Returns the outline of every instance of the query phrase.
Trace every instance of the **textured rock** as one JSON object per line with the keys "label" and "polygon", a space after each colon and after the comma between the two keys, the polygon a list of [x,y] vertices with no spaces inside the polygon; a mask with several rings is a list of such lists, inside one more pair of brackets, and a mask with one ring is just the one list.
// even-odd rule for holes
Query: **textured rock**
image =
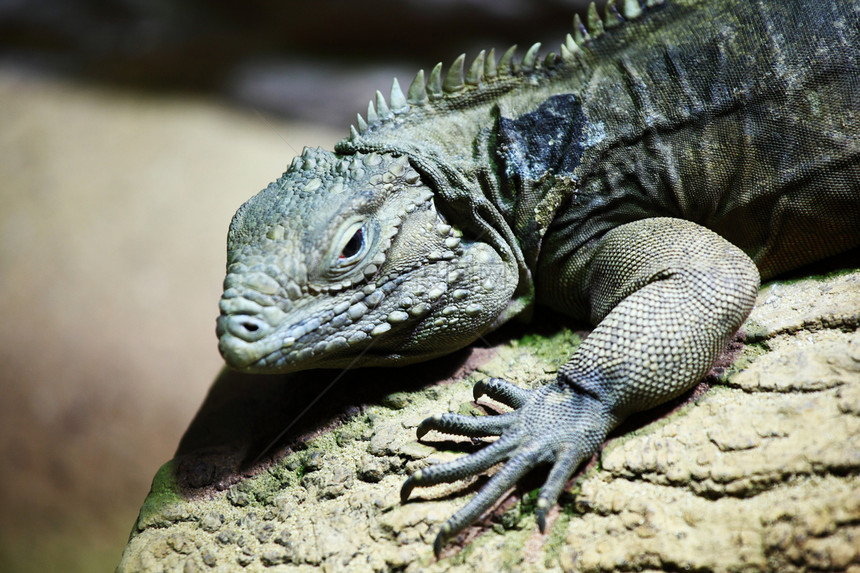
{"label": "textured rock", "polygon": [[[329,398],[354,402],[343,410],[306,416],[315,421],[290,434],[270,460],[257,461],[261,428],[246,421],[287,405],[301,411],[300,387],[325,387],[327,376],[311,372],[255,384],[221,375],[187,434],[178,456],[158,473],[125,553],[119,571],[226,571],[239,565],[250,571],[336,570],[367,571],[494,571],[516,569],[535,571],[860,571],[860,270],[765,286],[746,328],[752,333],[732,365],[710,377],[711,391],[699,390],[656,412],[639,416],[609,441],[599,459],[574,479],[570,493],[550,515],[546,536],[537,532],[533,513],[536,491],[544,476],[537,471],[483,520],[463,534],[463,548],[449,547],[437,563],[430,548],[439,526],[480,483],[446,484],[420,490],[415,501],[401,506],[398,493],[407,472],[475,449],[469,440],[432,434],[423,445],[414,441],[414,428],[423,417],[443,410],[472,411],[471,384],[485,375],[503,376],[528,387],[550,378],[579,336],[566,328],[524,335],[492,348],[457,357],[454,372],[428,366],[349,373]],[[363,385],[381,389],[358,397],[343,396]],[[480,409],[497,412],[503,408],[486,402]],[[216,438],[206,438],[206,428],[217,428]],[[245,395],[244,406],[236,406],[236,395]]]}

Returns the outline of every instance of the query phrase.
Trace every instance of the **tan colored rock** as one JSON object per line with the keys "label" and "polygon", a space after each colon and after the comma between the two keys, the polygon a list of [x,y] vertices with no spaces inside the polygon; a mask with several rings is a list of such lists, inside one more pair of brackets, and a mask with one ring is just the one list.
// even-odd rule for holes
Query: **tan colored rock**
{"label": "tan colored rock", "polygon": [[[306,438],[269,461],[251,465],[232,477],[224,470],[246,455],[254,438],[242,421],[266,411],[237,414],[223,407],[241,396],[258,407],[291,383],[302,388],[326,376],[304,372],[257,388],[226,373],[215,385],[189,433],[219,422],[232,441],[221,439],[222,458],[215,457],[212,483],[188,487],[179,468],[196,462],[210,447],[198,442],[161,471],[123,557],[119,570],[228,570],[239,565],[248,571],[308,571],[317,569],[363,571],[670,571],[843,571],[860,569],[860,424],[860,270],[828,277],[765,286],[748,324],[757,332],[715,387],[667,414],[646,414],[638,429],[610,440],[596,465],[574,480],[574,489],[550,515],[547,535],[538,534],[533,514],[534,493],[544,476],[529,481],[461,537],[462,547],[450,546],[436,562],[430,546],[439,527],[482,481],[422,488],[408,505],[399,504],[399,490],[408,471],[473,450],[469,440],[431,434],[423,445],[414,441],[414,428],[424,416],[446,409],[471,411],[471,385],[483,375],[506,376],[526,386],[547,378],[569,353],[575,334],[563,329],[547,337],[531,335],[459,358],[457,372],[430,373],[411,390],[387,391],[363,403],[346,423],[324,418],[304,430]],[[346,374],[341,389],[389,376],[393,387],[429,368],[420,366],[387,371],[369,370]],[[227,480],[233,485],[220,492],[217,484]]]}

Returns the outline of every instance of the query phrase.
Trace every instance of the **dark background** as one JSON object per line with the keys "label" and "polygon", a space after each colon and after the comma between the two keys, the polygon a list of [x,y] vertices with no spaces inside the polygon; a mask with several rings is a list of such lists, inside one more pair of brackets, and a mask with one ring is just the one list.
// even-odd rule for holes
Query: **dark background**
{"label": "dark background", "polygon": [[313,2],[252,0],[240,2],[229,0],[196,1],[140,0],[8,0],[0,5],[0,36],[7,61],[80,78],[135,89],[212,93],[288,116],[339,125],[354,118],[355,100],[366,99],[390,80],[392,70],[402,74],[401,83],[408,85],[418,68],[429,69],[439,61],[449,63],[463,51],[473,56],[481,49],[495,47],[499,56],[509,45],[518,44],[523,52],[533,43],[541,40],[546,51],[556,50],[570,28],[573,14],[585,6],[583,0],[376,0],[357,2],[326,0]]}

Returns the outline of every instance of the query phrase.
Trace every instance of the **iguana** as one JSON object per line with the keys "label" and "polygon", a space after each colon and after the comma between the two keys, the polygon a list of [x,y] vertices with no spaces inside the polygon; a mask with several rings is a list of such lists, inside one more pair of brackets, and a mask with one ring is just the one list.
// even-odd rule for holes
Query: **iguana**
{"label": "iguana", "polygon": [[426,78],[421,70],[405,95],[395,79],[388,101],[380,92],[333,152],[306,148],[281,177],[238,209],[229,229],[227,271],[217,324],[220,350],[229,366],[250,372],[279,373],[314,368],[404,364],[448,354],[538,304],[597,325],[549,384],[530,392],[498,378],[477,384],[476,390],[514,408],[497,416],[438,415],[419,425],[419,438],[432,429],[467,436],[501,436],[474,454],[414,472],[402,488],[404,502],[415,487],[453,481],[505,462],[478,494],[443,525],[434,545],[435,553],[537,464],[552,465],[535,505],[539,528],[577,466],[599,449],[608,432],[633,412],[648,409],[688,390],[703,377],[751,310],[761,280],[860,245],[860,1],[852,0],[628,0],[608,4],[603,18],[591,4],[584,25],[578,16],[559,53],[540,57],[537,43],[519,61],[511,48],[497,61],[494,51],[481,52],[467,69],[461,55],[444,75],[439,63]]}

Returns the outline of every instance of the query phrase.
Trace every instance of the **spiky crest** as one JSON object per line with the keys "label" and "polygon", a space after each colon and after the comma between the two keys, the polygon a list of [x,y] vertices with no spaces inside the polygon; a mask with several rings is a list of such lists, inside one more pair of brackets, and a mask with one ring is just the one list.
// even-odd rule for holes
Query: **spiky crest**
{"label": "spiky crest", "polygon": [[465,79],[466,83],[472,86],[476,86],[480,85],[483,79],[484,73],[485,56],[486,52],[483,49],[474,60]]}
{"label": "spiky crest", "polygon": [[426,81],[424,70],[419,70],[405,96],[401,89],[398,80],[394,78],[388,102],[380,91],[376,91],[375,106],[373,99],[369,102],[366,121],[361,115],[357,114],[357,126],[351,126],[349,140],[355,140],[371,129],[413,109],[437,105],[440,100],[450,101],[476,89],[484,89],[496,82],[507,80],[515,76],[532,74],[542,69],[550,69],[564,62],[572,61],[581,55],[584,46],[608,30],[618,27],[627,21],[640,18],[646,9],[664,4],[667,0],[609,0],[602,18],[594,2],[588,6],[585,25],[578,13],[574,16],[572,34],[568,34],[557,55],[551,52],[542,59],[538,57],[541,44],[536,42],[527,51],[522,60],[518,62],[515,57],[516,45],[511,46],[496,62],[495,50],[481,51],[466,69],[465,53],[457,57],[443,77],[443,66],[441,62],[434,66]]}

